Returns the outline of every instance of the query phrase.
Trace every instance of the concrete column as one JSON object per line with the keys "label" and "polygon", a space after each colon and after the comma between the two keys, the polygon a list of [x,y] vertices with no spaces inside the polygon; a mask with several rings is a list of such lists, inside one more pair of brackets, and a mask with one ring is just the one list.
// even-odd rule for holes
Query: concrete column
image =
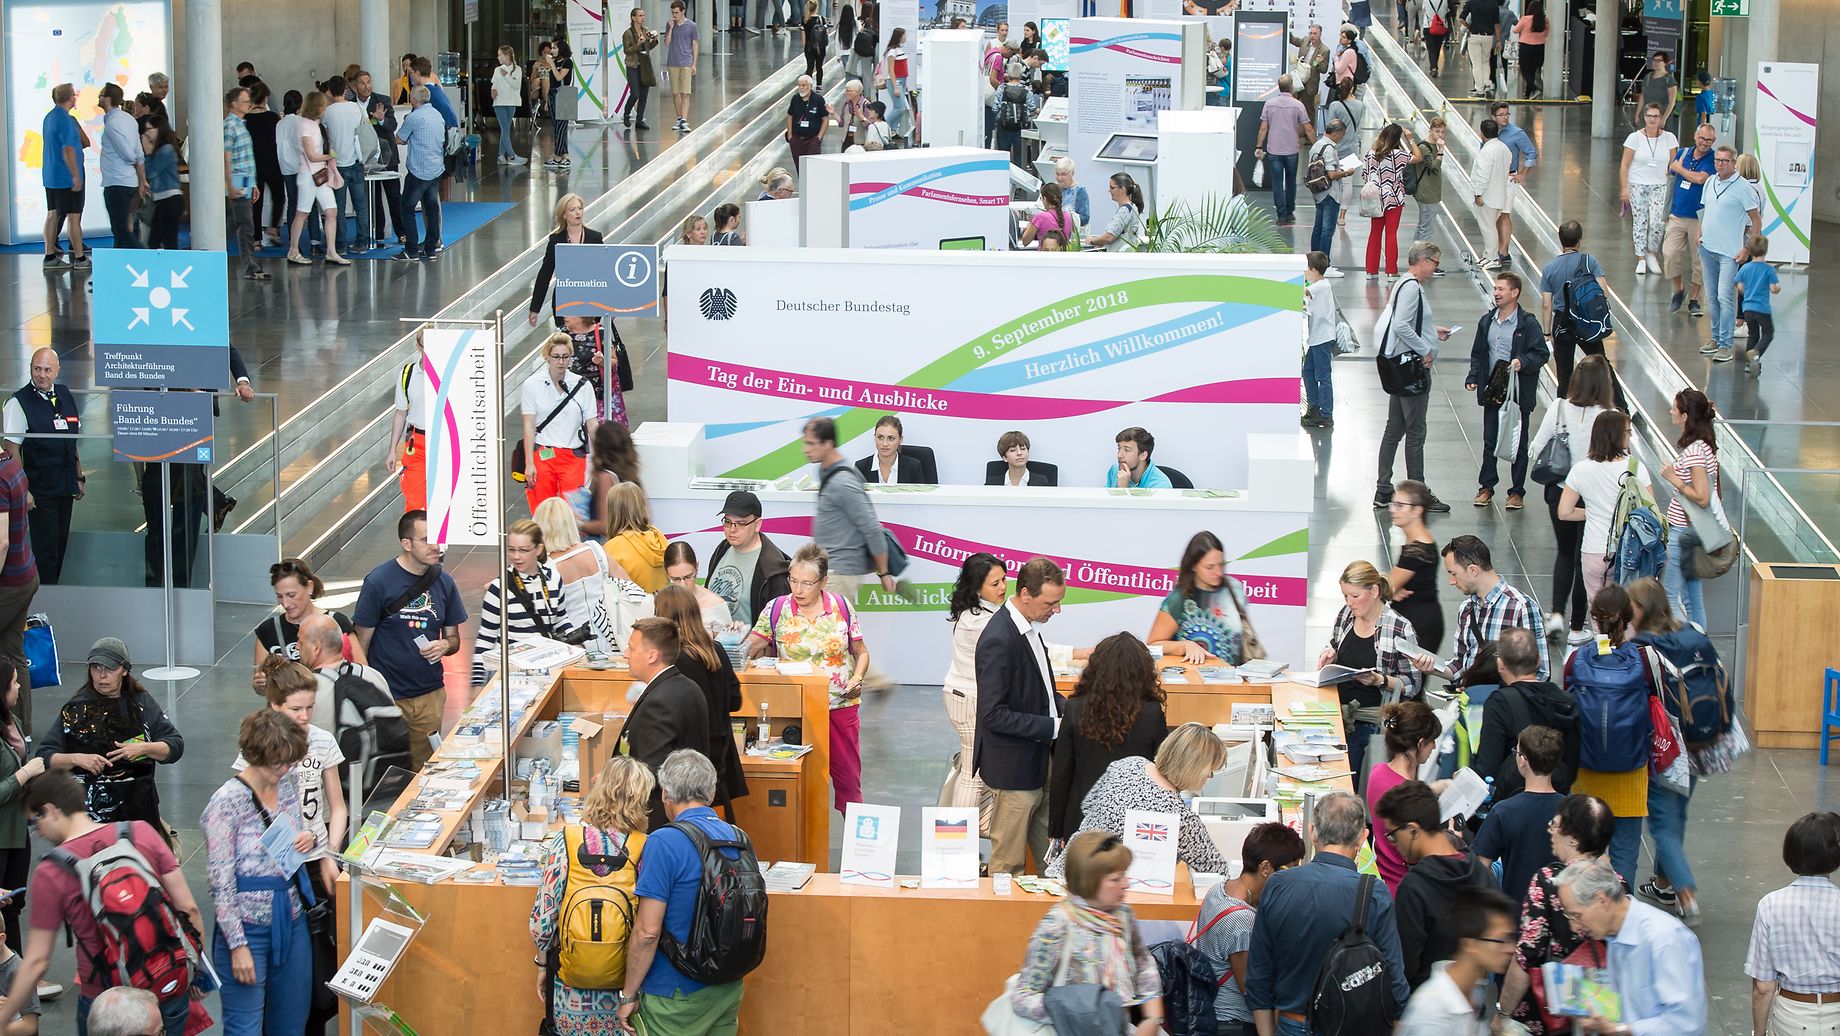
{"label": "concrete column", "polygon": [[1753,2],[1751,17],[1747,19],[1745,48],[1741,53],[1741,64],[1736,64],[1738,110],[1732,143],[1741,153],[1755,150],[1754,141],[1759,64],[1783,59],[1780,44],[1780,9],[1778,4],[1761,4]]}
{"label": "concrete column", "polygon": [[1568,92],[1564,84],[1564,72],[1571,6],[1569,0],[1558,0],[1548,5],[1549,36],[1542,79],[1547,97],[1568,99],[1575,96],[1575,92]]}
{"label": "concrete column", "polygon": [[185,17],[186,74],[182,90],[187,100],[187,152],[193,159],[189,168],[192,248],[203,250],[222,250],[226,247],[225,172],[223,162],[222,96],[229,83],[223,63],[221,0],[186,0]]}
{"label": "concrete column", "polygon": [[1616,63],[1620,28],[1620,15],[1621,5],[1610,0],[1598,0],[1594,42],[1593,79],[1590,85],[1591,103],[1591,135],[1595,138],[1609,138],[1615,133],[1618,107]]}
{"label": "concrete column", "polygon": [[388,96],[396,73],[397,60],[390,36],[389,0],[360,0],[360,60],[364,69],[372,73],[373,91]]}
{"label": "concrete column", "polygon": [[435,48],[436,31],[435,26],[435,6],[438,0],[410,0],[409,45],[403,49],[421,55],[429,56],[432,64]]}

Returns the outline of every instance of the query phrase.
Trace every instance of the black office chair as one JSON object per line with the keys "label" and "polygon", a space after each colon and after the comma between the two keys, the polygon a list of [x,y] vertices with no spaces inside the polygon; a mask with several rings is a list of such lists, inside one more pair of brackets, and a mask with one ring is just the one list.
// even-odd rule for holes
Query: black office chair
{"label": "black office chair", "polygon": [[1159,463],[1156,465],[1168,479],[1173,488],[1184,489],[1193,489],[1194,485],[1191,479],[1183,473],[1176,469]]}
{"label": "black office chair", "polygon": [[[1027,464],[1031,486],[1049,487],[1058,486],[1058,465],[1030,460]],[[1007,462],[1000,460],[987,461],[984,485],[989,486],[1000,486],[1006,484]]]}
{"label": "black office chair", "polygon": [[930,446],[902,445],[901,450],[903,455],[912,457],[920,463],[922,477],[918,481],[922,484],[936,485],[940,483],[934,451]]}

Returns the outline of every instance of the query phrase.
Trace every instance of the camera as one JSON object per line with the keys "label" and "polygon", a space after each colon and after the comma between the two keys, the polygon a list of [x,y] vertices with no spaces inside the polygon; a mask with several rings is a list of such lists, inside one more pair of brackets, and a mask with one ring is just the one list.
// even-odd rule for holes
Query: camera
{"label": "camera", "polygon": [[572,646],[580,646],[593,638],[593,631],[591,627],[585,624],[578,627],[572,627],[558,634],[555,639]]}

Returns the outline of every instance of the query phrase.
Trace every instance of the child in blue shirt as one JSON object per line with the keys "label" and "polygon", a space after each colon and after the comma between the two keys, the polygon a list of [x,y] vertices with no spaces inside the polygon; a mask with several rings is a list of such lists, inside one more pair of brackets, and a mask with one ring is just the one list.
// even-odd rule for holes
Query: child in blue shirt
{"label": "child in blue shirt", "polygon": [[1771,295],[1782,291],[1778,275],[1774,267],[1763,260],[1768,251],[1768,240],[1762,236],[1752,235],[1746,244],[1751,259],[1737,269],[1736,278],[1738,298],[1736,308],[1747,327],[1750,347],[1747,372],[1754,375],[1761,373],[1763,356],[1773,339],[1774,334]]}

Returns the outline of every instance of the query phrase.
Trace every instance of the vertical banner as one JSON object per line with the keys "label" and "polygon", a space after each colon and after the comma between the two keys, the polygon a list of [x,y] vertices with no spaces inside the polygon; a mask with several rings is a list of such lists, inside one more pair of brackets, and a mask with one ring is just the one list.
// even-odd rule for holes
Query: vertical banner
{"label": "vertical banner", "polygon": [[597,122],[607,119],[607,100],[605,89],[604,23],[601,0],[567,0],[567,34],[574,53],[575,81],[579,102],[577,122]]}
{"label": "vertical banner", "polygon": [[[1244,142],[1256,141],[1264,103],[1276,93],[1278,77],[1286,73],[1289,60],[1287,33],[1288,12],[1284,10],[1241,12],[1235,18],[1231,104],[1238,110],[1237,140]],[[1253,184],[1254,149],[1243,144],[1239,148],[1238,171],[1247,185]]]}
{"label": "vertical banner", "polygon": [[1760,63],[1756,91],[1753,149],[1761,164],[1764,236],[1769,240],[1769,262],[1807,263],[1810,259],[1814,214],[1814,156],[1819,88],[1819,65],[1806,63],[1764,62]]}
{"label": "vertical banner", "polygon": [[431,329],[423,332],[423,371],[429,381],[419,422],[426,431],[427,506],[429,540],[441,544],[495,544],[500,536],[503,515],[502,424],[502,383],[496,334],[482,329]]}

